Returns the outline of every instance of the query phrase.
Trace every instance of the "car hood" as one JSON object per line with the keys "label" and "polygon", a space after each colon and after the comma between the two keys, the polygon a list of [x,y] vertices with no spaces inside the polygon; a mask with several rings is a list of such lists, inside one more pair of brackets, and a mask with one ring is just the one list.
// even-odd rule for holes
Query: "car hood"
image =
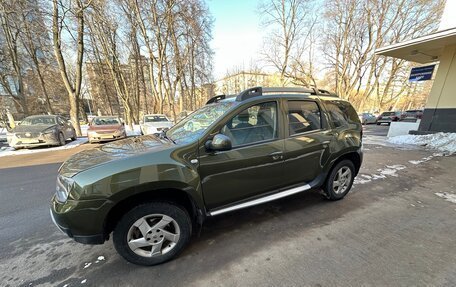
{"label": "car hood", "polygon": [[140,137],[133,137],[103,145],[93,149],[85,150],[74,155],[65,162],[62,165],[59,172],[64,176],[71,177],[85,170],[110,162],[140,155],[146,153],[162,150],[174,145],[167,141],[154,136],[142,136]]}
{"label": "car hood", "polygon": [[26,132],[37,133],[45,130],[52,127],[56,127],[57,125],[55,124],[53,125],[19,125],[15,127],[12,131],[12,133],[21,132]]}

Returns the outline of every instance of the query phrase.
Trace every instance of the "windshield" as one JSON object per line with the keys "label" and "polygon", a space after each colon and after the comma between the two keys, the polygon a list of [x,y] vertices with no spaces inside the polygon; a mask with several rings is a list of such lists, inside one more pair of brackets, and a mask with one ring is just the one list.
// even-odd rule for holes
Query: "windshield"
{"label": "windshield", "polygon": [[120,123],[119,119],[114,117],[112,118],[94,118],[92,122],[93,125],[119,125]]}
{"label": "windshield", "polygon": [[232,107],[238,103],[235,102],[221,102],[205,106],[198,110],[193,113],[181,121],[165,133],[167,136],[174,141],[179,144],[184,143],[188,143],[198,139],[207,129],[210,125],[216,121]]}
{"label": "windshield", "polygon": [[163,122],[170,121],[165,117],[167,116],[161,115],[154,115],[152,116],[145,116],[144,118],[144,122]]}
{"label": "windshield", "polygon": [[55,117],[44,116],[42,117],[29,117],[22,120],[20,125],[52,125],[56,124],[56,120]]}
{"label": "windshield", "polygon": [[393,116],[397,113],[393,112],[384,112],[383,111],[382,116]]}

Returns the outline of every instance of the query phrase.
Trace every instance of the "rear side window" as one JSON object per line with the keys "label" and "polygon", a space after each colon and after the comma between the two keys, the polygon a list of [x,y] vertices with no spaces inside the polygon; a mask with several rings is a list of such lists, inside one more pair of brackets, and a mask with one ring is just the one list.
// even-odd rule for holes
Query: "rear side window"
{"label": "rear side window", "polygon": [[321,115],[320,110],[318,106],[315,102],[309,101],[288,101],[288,108],[289,130],[289,134],[292,135],[315,130],[321,129]]}
{"label": "rear side window", "polygon": [[347,126],[354,123],[360,123],[359,118],[356,112],[352,106],[348,102],[338,101],[329,101],[324,103],[327,109],[332,121],[336,128],[338,127]]}

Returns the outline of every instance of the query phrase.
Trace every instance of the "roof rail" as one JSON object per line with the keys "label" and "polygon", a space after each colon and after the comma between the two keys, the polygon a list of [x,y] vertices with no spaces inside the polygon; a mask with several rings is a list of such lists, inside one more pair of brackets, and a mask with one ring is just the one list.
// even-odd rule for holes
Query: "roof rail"
{"label": "roof rail", "polygon": [[269,88],[263,88],[263,93],[298,93],[313,94],[314,92],[314,90],[309,88],[297,87],[271,87]]}
{"label": "roof rail", "polygon": [[323,89],[318,89],[314,88],[315,94],[319,95],[323,95],[328,96],[338,97],[337,94],[333,93]]}
{"label": "roof rail", "polygon": [[226,95],[222,94],[224,95],[218,95],[211,98],[206,102],[206,105],[213,103],[215,103],[226,98]]}
{"label": "roof rail", "polygon": [[236,101],[243,101],[250,98],[260,96],[262,96],[263,92],[263,88],[261,87],[255,87],[253,88],[247,89],[239,93],[237,97],[236,96]]}

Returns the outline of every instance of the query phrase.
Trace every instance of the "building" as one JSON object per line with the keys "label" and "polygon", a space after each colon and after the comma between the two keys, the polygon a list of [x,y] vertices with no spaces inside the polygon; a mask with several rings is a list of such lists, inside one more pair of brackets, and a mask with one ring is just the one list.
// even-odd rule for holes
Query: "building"
{"label": "building", "polygon": [[281,86],[280,75],[276,74],[269,74],[258,72],[251,72],[243,71],[227,76],[214,82],[214,90],[216,95],[223,94],[227,95],[234,94],[238,93],[248,88],[259,86]]}
{"label": "building", "polygon": [[456,1],[447,1],[439,29],[437,32],[417,38],[377,49],[375,54],[392,57],[410,61],[425,65],[432,63],[439,62],[433,85],[426,104],[421,122],[417,131],[411,131],[411,133],[420,134],[424,134],[438,132],[456,132],[456,17],[453,15],[456,10]]}

